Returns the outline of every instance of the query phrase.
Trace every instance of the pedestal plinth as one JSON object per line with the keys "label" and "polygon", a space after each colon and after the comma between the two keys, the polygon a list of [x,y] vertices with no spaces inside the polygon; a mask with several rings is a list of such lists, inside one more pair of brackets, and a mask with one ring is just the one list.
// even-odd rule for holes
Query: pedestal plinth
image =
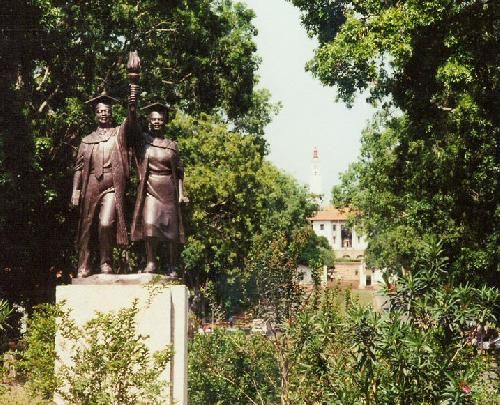
{"label": "pedestal plinth", "polygon": [[[159,398],[159,403],[186,405],[187,400],[187,288],[183,285],[165,285],[160,281],[151,282],[151,275],[99,275],[77,280],[76,284],[57,287],[55,300],[59,303],[64,302],[64,307],[70,311],[71,318],[79,325],[83,325],[95,316],[96,312],[109,312],[131,307],[135,299],[139,302],[139,311],[136,317],[136,328],[138,335],[149,336],[146,343],[151,353],[164,349],[167,345],[171,345],[174,353],[169,365],[161,377],[168,383],[167,398]],[[63,364],[71,363],[71,347],[58,331],[56,337],[56,349],[58,360],[56,364],[56,370]],[[67,404],[62,398],[56,396],[55,400],[56,404]]]}

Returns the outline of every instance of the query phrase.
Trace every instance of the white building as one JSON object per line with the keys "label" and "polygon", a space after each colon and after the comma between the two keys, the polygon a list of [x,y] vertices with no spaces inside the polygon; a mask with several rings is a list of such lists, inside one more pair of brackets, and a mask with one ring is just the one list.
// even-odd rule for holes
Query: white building
{"label": "white building", "polygon": [[[352,212],[347,208],[339,209],[332,207],[325,207],[325,200],[323,192],[319,154],[319,150],[315,147],[313,151],[309,189],[320,209],[313,217],[309,218],[316,235],[325,237],[336,255],[336,264],[331,277],[345,284],[362,288],[380,283],[382,271],[367,268],[364,260],[367,242],[363,235],[359,234],[347,225],[348,217]],[[299,270],[303,277],[302,284],[312,284],[312,277],[310,269],[303,268]],[[326,284],[326,265],[323,271],[322,284]]]}
{"label": "white building", "polygon": [[367,247],[367,242],[363,235],[357,233],[355,229],[349,228],[347,224],[349,215],[353,213],[348,209],[338,209],[333,207],[329,207],[317,212],[310,220],[316,235],[325,237],[334,251],[337,259],[333,276],[336,280],[346,284],[360,288],[365,288],[368,286],[378,286],[382,284],[382,280],[383,270],[367,268],[365,261],[365,251]]}
{"label": "white building", "polygon": [[318,236],[324,236],[328,241],[335,253],[337,258],[347,258],[353,260],[363,260],[367,243],[364,237],[357,233],[355,229],[351,229],[347,224],[348,217],[350,213],[349,209],[338,209],[333,207],[329,207],[319,211],[310,219],[313,229]]}

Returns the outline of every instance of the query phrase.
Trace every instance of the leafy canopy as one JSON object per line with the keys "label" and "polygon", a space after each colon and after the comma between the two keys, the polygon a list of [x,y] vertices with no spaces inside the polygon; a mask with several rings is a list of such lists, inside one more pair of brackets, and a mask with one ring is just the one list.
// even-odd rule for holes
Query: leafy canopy
{"label": "leafy canopy", "polygon": [[412,269],[423,246],[434,246],[439,239],[442,243],[443,255],[449,258],[448,267],[458,281],[469,280],[479,284],[485,282],[498,286],[497,258],[499,237],[497,203],[499,170],[497,152],[499,99],[497,94],[499,77],[497,50],[500,37],[496,17],[500,8],[497,2],[483,1],[427,1],[370,1],[292,2],[303,10],[303,21],[311,34],[327,33],[324,24],[328,25],[332,35],[320,38],[320,44],[307,68],[324,83],[337,87],[340,97],[349,104],[359,92],[368,90],[372,103],[382,102],[383,111],[364,132],[360,158],[343,177],[342,185],[333,192],[337,204],[352,204],[363,214],[360,220],[369,238],[369,253],[373,264],[395,270]]}

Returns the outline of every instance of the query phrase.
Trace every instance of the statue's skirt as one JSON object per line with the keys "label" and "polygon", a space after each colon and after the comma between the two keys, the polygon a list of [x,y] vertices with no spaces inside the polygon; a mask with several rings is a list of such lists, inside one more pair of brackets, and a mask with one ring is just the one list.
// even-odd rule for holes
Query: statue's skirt
{"label": "statue's skirt", "polygon": [[177,195],[173,175],[167,174],[149,172],[147,180],[147,191],[143,209],[144,227],[144,235],[147,237],[155,237],[161,240],[174,241],[178,241],[179,237],[178,230],[178,218]]}

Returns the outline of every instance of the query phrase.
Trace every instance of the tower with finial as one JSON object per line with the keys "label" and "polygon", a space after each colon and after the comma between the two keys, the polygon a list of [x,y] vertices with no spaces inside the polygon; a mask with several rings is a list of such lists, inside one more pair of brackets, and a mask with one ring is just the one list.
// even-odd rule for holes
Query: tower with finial
{"label": "tower with finial", "polygon": [[323,206],[324,202],[324,198],[323,191],[321,174],[320,169],[320,164],[319,151],[317,147],[314,147],[311,168],[311,175],[309,185],[310,191],[313,195],[318,205]]}

